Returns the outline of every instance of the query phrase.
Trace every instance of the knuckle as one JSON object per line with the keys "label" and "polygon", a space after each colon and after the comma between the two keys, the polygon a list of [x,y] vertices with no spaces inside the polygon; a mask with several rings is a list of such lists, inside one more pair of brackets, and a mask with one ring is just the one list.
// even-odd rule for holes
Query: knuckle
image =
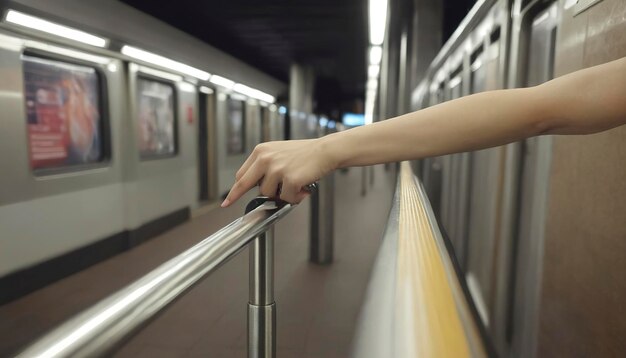
{"label": "knuckle", "polygon": [[253,152],[257,153],[261,153],[264,152],[267,146],[265,143],[259,143],[261,144],[257,144],[254,149]]}

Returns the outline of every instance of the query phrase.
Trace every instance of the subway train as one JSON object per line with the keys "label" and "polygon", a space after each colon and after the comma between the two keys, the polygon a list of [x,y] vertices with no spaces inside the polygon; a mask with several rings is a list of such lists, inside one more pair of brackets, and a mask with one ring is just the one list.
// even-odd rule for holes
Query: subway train
{"label": "subway train", "polygon": [[[503,356],[528,357],[539,353],[546,356],[583,354],[571,342],[607,341],[615,348],[615,343],[601,333],[582,332],[581,324],[566,324],[573,317],[594,319],[582,302],[605,302],[609,306],[597,309],[607,315],[618,306],[595,294],[619,297],[610,278],[613,270],[596,271],[586,264],[579,268],[575,262],[590,262],[589,252],[575,247],[591,247],[589,241],[596,235],[575,224],[576,219],[589,224],[608,223],[604,232],[623,232],[623,225],[611,218],[612,213],[604,211],[606,217],[596,216],[603,204],[594,204],[596,200],[613,201],[612,196],[623,192],[623,177],[619,178],[619,162],[609,150],[620,140],[603,134],[585,140],[591,152],[586,152],[582,139],[542,136],[499,147],[420,160],[413,163],[414,170],[421,178],[442,229],[449,237],[455,258],[467,284],[471,298],[499,353]],[[626,56],[625,25],[626,2],[616,0],[592,1],[504,0],[482,0],[476,4],[432,62],[423,80],[410,93],[412,111],[482,91],[538,85],[557,76]],[[618,235],[604,237],[606,243],[593,243],[596,264],[612,257],[610,243],[624,239]],[[613,194],[598,194],[597,188],[579,184],[590,180],[613,182]],[[601,179],[593,172],[596,161],[581,159],[591,155],[608,162]],[[592,273],[577,287],[575,276],[585,269]],[[583,190],[599,196],[575,199]],[[600,352],[606,349],[599,346],[590,351]],[[571,287],[564,296],[562,287]],[[570,155],[580,161],[573,164]],[[580,227],[576,232],[569,227]]]}
{"label": "subway train", "polygon": [[[236,171],[257,143],[264,141],[285,139],[288,110],[274,102],[286,85],[213,48],[118,1],[50,2],[24,0],[9,2],[1,8],[0,35],[0,107],[3,111],[0,135],[0,282],[0,303],[4,303],[138,244],[187,219],[191,211],[215,202],[228,191]],[[323,134],[317,117],[308,113],[296,113],[294,136],[310,138]]]}

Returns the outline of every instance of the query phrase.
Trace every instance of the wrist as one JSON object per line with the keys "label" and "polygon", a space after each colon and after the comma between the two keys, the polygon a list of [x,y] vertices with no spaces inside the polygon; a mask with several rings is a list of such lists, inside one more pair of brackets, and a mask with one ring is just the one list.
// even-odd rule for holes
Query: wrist
{"label": "wrist", "polygon": [[329,166],[329,170],[334,170],[338,169],[342,167],[346,159],[341,156],[346,152],[340,150],[339,139],[339,133],[333,133],[317,139],[321,154],[326,160]]}

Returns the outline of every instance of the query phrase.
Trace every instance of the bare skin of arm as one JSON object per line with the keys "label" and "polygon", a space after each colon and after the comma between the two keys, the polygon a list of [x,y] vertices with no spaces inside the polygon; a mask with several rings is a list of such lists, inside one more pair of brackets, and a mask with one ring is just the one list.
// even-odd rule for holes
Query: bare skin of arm
{"label": "bare skin of arm", "polygon": [[280,185],[280,199],[292,203],[298,203],[308,195],[302,188],[338,168],[354,166],[362,166],[422,158],[497,146],[544,134],[591,134],[626,124],[626,57],[618,60],[569,74],[535,87],[485,92],[464,97],[391,119],[333,134],[317,139],[260,143],[236,174],[236,181],[222,206],[228,206],[260,182],[260,191],[263,196],[275,197]]}

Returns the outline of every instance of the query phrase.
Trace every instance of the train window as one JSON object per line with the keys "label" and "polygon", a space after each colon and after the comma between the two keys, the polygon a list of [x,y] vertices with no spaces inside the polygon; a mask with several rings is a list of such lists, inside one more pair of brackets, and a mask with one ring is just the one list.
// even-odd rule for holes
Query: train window
{"label": "train window", "polygon": [[473,52],[470,58],[471,67],[470,82],[470,87],[471,93],[477,93],[485,90],[486,72],[483,61],[484,53],[484,49],[482,44]]}
{"label": "train window", "polygon": [[240,155],[245,153],[245,112],[244,110],[245,106],[244,101],[229,97],[228,102],[227,138],[227,155]]}
{"label": "train window", "polygon": [[160,157],[176,155],[176,109],[175,90],[173,84],[167,82],[146,77],[141,76],[137,78],[137,110],[138,144],[140,155],[142,159],[150,159]]}
{"label": "train window", "polygon": [[491,32],[490,37],[490,43],[494,43],[500,40],[500,33],[501,31],[499,26],[498,26]]}
{"label": "train window", "polygon": [[70,167],[101,162],[106,159],[106,149],[104,145],[104,137],[102,107],[103,84],[98,71],[92,67],[31,55],[25,53],[22,57],[24,84],[24,91],[29,144],[29,158],[31,167],[36,170]]}
{"label": "train window", "polygon": [[450,76],[449,84],[450,90],[450,99],[454,99],[458,98],[462,96],[462,66],[459,66]]}

